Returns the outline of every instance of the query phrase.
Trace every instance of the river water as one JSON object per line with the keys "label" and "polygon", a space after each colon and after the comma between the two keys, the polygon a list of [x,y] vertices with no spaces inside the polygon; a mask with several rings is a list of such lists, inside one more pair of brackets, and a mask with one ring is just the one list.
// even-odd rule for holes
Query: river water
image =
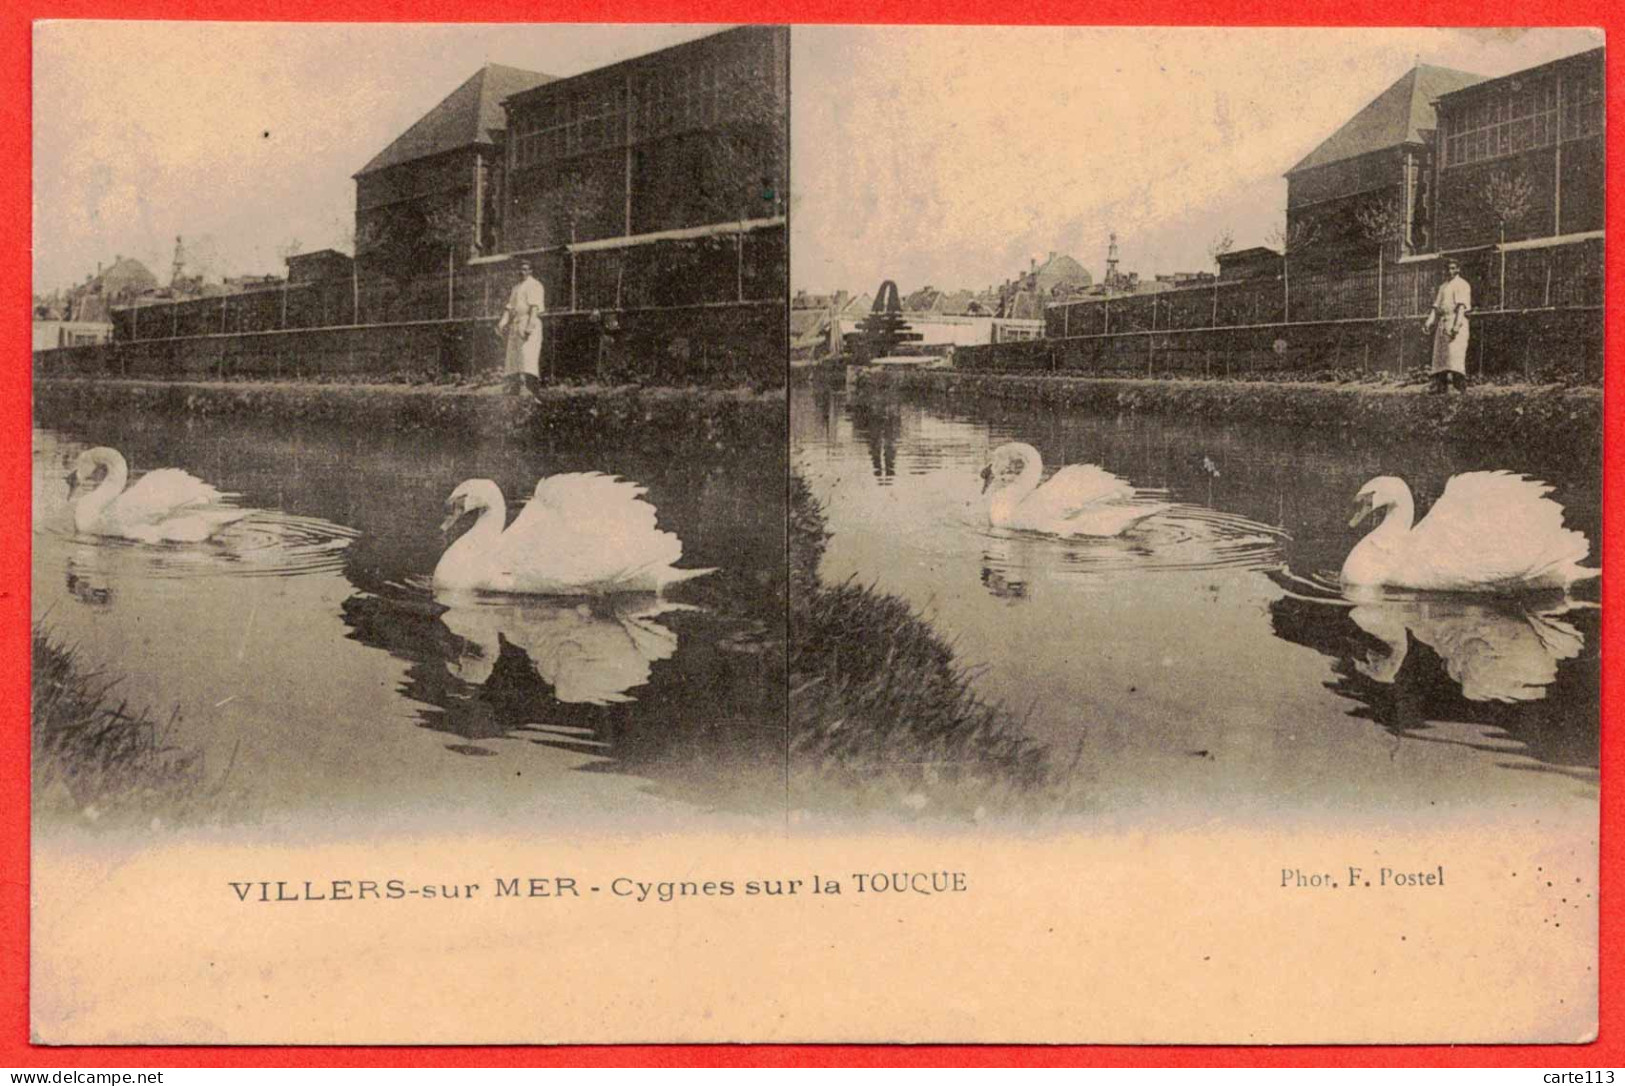
{"label": "river water", "polygon": [[[786,733],[783,431],[766,423],[742,444],[649,433],[554,442],[528,434],[379,433],[325,423],[163,418],[134,411],[45,418],[34,439],[33,617],[131,715],[147,714],[166,748],[197,759],[206,815],[363,827],[582,823],[683,825],[706,813],[770,820],[841,811],[843,790],[819,788],[819,766],[790,764],[808,748]],[[851,401],[842,393],[799,389],[792,398],[790,463],[809,482],[833,532],[819,573],[826,584],[854,581],[902,598],[952,647],[978,695],[1007,709],[1011,728],[1095,823],[1207,825],[1316,814],[1400,820],[1463,812],[1583,814],[1596,808],[1598,748],[1598,611],[1584,601],[1393,600],[1356,607],[1338,597],[1333,575],[1360,533],[1347,527],[1353,493],[1374,474],[1404,475],[1424,510],[1453,472],[1506,467],[1551,481],[1572,526],[1598,539],[1600,468],[1553,450],[1468,449],[1436,441],[915,400]],[[464,478],[490,477],[513,499],[545,474],[576,470],[612,471],[645,484],[663,525],[684,539],[686,565],[719,569],[656,600],[447,599],[429,589],[445,496]],[[258,511],[206,546],[146,546],[75,536],[63,476],[92,443],[120,448],[135,471],[182,467]],[[994,446],[1011,439],[1037,446],[1049,466],[1097,462],[1173,505],[1120,539],[1072,541],[988,529],[978,473]],[[38,805],[83,822],[114,805],[72,788]],[[881,799],[889,818],[923,814],[913,786]],[[862,735],[835,742],[865,765]]]}
{"label": "river water", "polygon": [[[378,826],[663,818],[675,811],[782,812],[784,769],[783,424],[765,424],[751,451],[654,434],[559,448],[525,435],[392,434],[328,424],[162,418],[131,412],[48,419],[34,434],[33,616],[57,643],[73,647],[78,668],[112,684],[108,698],[158,725],[161,744],[201,763],[200,784],[232,818]],[[612,472],[645,484],[662,526],[684,540],[684,566],[719,570],[654,600],[438,600],[426,582],[446,541],[439,530],[445,498],[464,478],[493,478],[513,503],[546,474],[579,470]],[[89,445],[112,445],[130,460],[133,476],[158,467],[183,468],[259,511],[204,545],[149,546],[75,536],[64,476]],[[42,805],[93,820],[110,798],[77,793]]]}
{"label": "river water", "polygon": [[[1203,825],[1310,816],[1405,821],[1450,813],[1585,812],[1596,804],[1599,724],[1598,610],[1583,601],[1414,598],[1351,606],[1336,590],[1336,571],[1364,530],[1348,527],[1355,492],[1376,474],[1403,475],[1424,512],[1454,472],[1507,468],[1550,481],[1572,527],[1600,539],[1600,465],[1579,463],[1561,450],[1467,449],[1444,442],[1259,425],[1222,425],[930,399],[850,399],[845,393],[801,389],[792,400],[792,465],[807,481],[833,532],[819,572],[826,585],[853,580],[905,599],[950,643],[981,696],[1002,704],[1068,773],[1097,819]],[[994,448],[1010,440],[1034,445],[1048,467],[1092,462],[1162,496],[1174,506],[1115,540],[1070,540],[989,529],[979,473]]]}

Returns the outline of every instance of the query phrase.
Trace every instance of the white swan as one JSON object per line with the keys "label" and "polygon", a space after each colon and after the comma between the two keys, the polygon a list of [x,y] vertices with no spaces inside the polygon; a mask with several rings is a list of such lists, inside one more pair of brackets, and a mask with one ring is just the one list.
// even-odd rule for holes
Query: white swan
{"label": "white swan", "polygon": [[440,619],[466,647],[450,665],[461,680],[478,685],[489,680],[504,640],[524,652],[560,702],[602,705],[635,701],[627,690],[649,683],[652,663],[671,658],[679,647],[677,634],[654,619],[668,612],[688,609],[686,605],[664,601],[657,597],[624,595],[589,602],[491,596],[464,592],[441,592],[435,598],[449,608]]}
{"label": "white swan", "polygon": [[1563,507],[1547,498],[1551,486],[1507,471],[1465,473],[1452,477],[1426,517],[1413,527],[1414,501],[1404,481],[1387,475],[1370,480],[1356,496],[1360,507],[1350,523],[1351,528],[1379,510],[1389,510],[1381,523],[1350,551],[1340,574],[1345,587],[1387,586],[1432,591],[1509,593],[1567,588],[1573,583],[1596,576],[1599,571],[1578,565],[1590,552],[1585,535],[1563,527]]}
{"label": "white swan", "polygon": [[1349,616],[1366,633],[1384,642],[1386,649],[1354,664],[1362,673],[1382,683],[1394,683],[1409,651],[1409,635],[1435,650],[1467,700],[1513,702],[1540,700],[1557,678],[1558,662],[1576,658],[1584,647],[1584,634],[1560,618],[1568,609],[1564,604],[1542,610],[1503,606],[1459,598],[1439,597],[1425,600],[1389,600],[1355,606]]}
{"label": "white swan", "polygon": [[199,542],[207,539],[228,525],[250,515],[254,510],[224,504],[231,497],[180,469],[166,468],[149,472],[127,488],[129,470],[125,458],[113,448],[99,447],[82,451],[69,478],[69,501],[73,502],[81,487],[102,476],[95,488],[78,497],[74,509],[75,527],[82,534],[120,537],[147,543],[168,542]]}
{"label": "white swan", "polygon": [[989,519],[993,526],[1068,536],[1114,536],[1172,506],[1147,501],[1131,484],[1095,465],[1065,466],[1040,487],[1043,467],[1039,452],[1025,443],[1008,443],[997,448],[982,473],[984,494],[990,490]]}
{"label": "white swan", "polygon": [[642,499],[644,487],[603,473],[571,473],[540,479],[532,498],[505,531],[506,506],[500,488],[490,480],[468,480],[458,486],[447,500],[448,515],[441,527],[444,532],[469,513],[478,513],[474,525],[443,552],[432,577],[436,587],[534,595],[596,595],[621,592],[658,592],[667,585],[710,573],[714,569],[679,569],[674,565],[682,557],[682,544],[675,534],[657,529],[654,507]]}

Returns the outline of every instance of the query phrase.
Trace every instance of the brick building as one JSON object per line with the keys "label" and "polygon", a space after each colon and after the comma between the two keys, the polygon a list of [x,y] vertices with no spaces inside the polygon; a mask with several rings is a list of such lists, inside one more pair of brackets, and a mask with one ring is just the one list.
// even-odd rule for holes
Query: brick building
{"label": "brick building", "polygon": [[1445,251],[1585,234],[1604,230],[1605,148],[1604,113],[1605,49],[1599,48],[1440,95],[1437,102],[1439,154],[1434,166],[1437,210],[1436,248]]}
{"label": "brick building", "polygon": [[294,254],[286,258],[289,286],[332,281],[338,279],[348,280],[352,274],[352,257],[332,249],[323,249],[308,253]]}
{"label": "brick building", "polygon": [[1389,259],[1432,247],[1432,150],[1436,122],[1433,102],[1442,96],[1483,81],[1484,76],[1430,65],[1417,65],[1396,81],[1288,171],[1287,229],[1293,268],[1368,267],[1377,259],[1379,245],[1361,218],[1383,208],[1394,218],[1397,234],[1384,249]]}
{"label": "brick building", "polygon": [[543,73],[496,64],[486,64],[356,173],[355,229],[357,254],[365,266],[399,275],[444,269],[449,248],[466,258],[498,247],[507,117],[501,105],[507,97],[553,80]]}
{"label": "brick building", "polygon": [[788,28],[739,27],[566,79],[542,84],[508,98],[507,190],[502,245],[507,252],[538,250],[570,243],[777,217],[782,211],[787,171]]}

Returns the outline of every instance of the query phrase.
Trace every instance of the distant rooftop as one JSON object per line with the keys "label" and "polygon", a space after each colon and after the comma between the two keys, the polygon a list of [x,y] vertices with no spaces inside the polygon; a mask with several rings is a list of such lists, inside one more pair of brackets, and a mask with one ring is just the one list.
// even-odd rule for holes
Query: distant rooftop
{"label": "distant rooftop", "polygon": [[1440,96],[1484,81],[1486,76],[1424,64],[1419,64],[1406,73],[1287,172],[1287,176],[1318,167],[1401,145],[1421,142],[1421,131],[1437,127],[1433,102]]}
{"label": "distant rooftop", "polygon": [[501,104],[504,98],[555,80],[551,75],[492,63],[484,66],[365,165],[355,176],[360,176],[390,167],[478,144],[492,145],[491,132],[505,130],[506,116]]}

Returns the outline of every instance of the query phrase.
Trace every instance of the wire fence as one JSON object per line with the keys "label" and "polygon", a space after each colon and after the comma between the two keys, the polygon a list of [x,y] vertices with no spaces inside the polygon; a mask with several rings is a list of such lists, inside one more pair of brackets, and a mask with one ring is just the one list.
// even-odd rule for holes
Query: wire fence
{"label": "wire fence", "polygon": [[[452,267],[439,273],[399,278],[364,275],[202,298],[142,304],[112,311],[115,340],[132,341],[307,329],[499,318],[517,277],[515,261],[498,264]],[[604,310],[670,309],[780,300],[786,296],[788,257],[784,229],[779,228],[579,252],[549,251],[529,257],[534,273],[545,287],[549,317]]]}
{"label": "wire fence", "polygon": [[[1282,276],[1223,282],[1146,294],[1083,300],[1050,306],[1046,311],[1046,337],[1059,338],[1384,318],[1424,317],[1443,274],[1440,260],[1347,270],[1296,272],[1289,265]],[[1461,255],[1462,273],[1473,290],[1475,311],[1513,311],[1570,308],[1600,308],[1603,303],[1603,253],[1601,241],[1508,251],[1483,251]]]}

